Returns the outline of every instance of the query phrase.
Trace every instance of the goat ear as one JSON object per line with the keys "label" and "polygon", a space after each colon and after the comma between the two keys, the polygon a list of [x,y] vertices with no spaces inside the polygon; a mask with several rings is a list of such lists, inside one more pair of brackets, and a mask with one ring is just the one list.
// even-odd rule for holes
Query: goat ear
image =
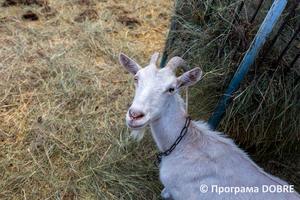
{"label": "goat ear", "polygon": [[190,86],[194,84],[198,81],[199,81],[202,75],[202,70],[199,68],[194,68],[194,69],[189,71],[185,73],[181,76],[177,78],[176,77],[177,83],[177,89],[181,89],[179,88]]}
{"label": "goat ear", "polygon": [[141,69],[141,67],[131,59],[124,54],[121,53],[119,56],[120,63],[122,64],[125,69],[134,75]]}

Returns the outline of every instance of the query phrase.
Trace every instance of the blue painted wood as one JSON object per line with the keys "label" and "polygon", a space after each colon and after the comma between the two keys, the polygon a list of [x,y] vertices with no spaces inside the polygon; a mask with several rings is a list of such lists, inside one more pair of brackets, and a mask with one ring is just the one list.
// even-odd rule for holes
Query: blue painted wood
{"label": "blue painted wood", "polygon": [[261,48],[265,42],[269,34],[272,30],[284,9],[287,3],[287,0],[275,0],[272,5],[269,11],[255,37],[245,55],[227,89],[225,93],[222,97],[211,118],[209,121],[211,128],[215,129],[222,117],[225,112],[227,107],[232,100],[233,95],[239,88],[242,81],[246,75],[250,67],[256,58]]}
{"label": "blue painted wood", "polygon": [[[162,56],[161,62],[159,67],[162,68],[163,68],[167,59],[166,50],[165,50]],[[169,32],[167,38],[169,38],[169,37],[174,25],[175,16],[174,14],[170,27]],[[168,41],[168,40],[169,39],[165,40]],[[167,45],[166,46],[167,48]]]}

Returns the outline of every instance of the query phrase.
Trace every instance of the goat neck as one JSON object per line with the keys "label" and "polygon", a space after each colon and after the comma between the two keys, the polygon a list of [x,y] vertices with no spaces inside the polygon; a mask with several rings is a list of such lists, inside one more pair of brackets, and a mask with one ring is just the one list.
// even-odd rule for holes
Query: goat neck
{"label": "goat neck", "polygon": [[160,118],[150,123],[152,134],[158,146],[161,151],[165,151],[170,148],[180,134],[181,131],[184,126],[185,122],[186,115],[185,111],[183,107],[183,102],[179,95],[175,94],[170,100],[165,111]]}

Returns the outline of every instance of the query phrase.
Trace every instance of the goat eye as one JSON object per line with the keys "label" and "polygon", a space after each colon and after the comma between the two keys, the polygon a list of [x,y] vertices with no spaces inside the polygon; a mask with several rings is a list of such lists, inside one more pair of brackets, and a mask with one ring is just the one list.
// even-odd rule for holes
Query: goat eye
{"label": "goat eye", "polygon": [[172,87],[170,88],[169,88],[168,92],[172,93],[173,91],[174,93],[174,88]]}
{"label": "goat eye", "polygon": [[138,78],[136,77],[134,77],[134,82],[137,83],[138,83]]}

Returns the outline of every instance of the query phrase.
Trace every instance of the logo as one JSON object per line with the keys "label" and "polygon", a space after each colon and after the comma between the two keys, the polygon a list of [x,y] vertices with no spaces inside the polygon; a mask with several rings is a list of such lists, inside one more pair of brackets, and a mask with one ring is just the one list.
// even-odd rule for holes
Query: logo
{"label": "logo", "polygon": [[202,193],[206,193],[208,190],[208,186],[204,184],[203,183],[200,187],[200,192]]}

